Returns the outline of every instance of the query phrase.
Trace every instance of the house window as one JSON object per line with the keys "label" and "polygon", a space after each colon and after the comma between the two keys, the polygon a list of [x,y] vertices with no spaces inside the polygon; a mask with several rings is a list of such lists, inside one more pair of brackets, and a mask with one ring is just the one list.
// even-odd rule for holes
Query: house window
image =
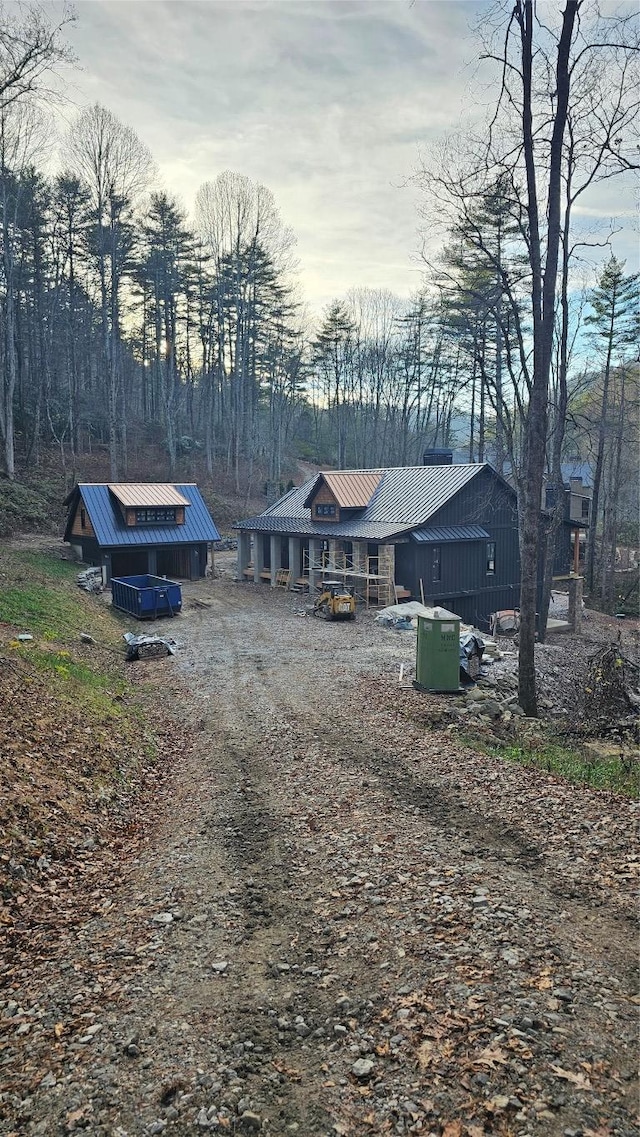
{"label": "house window", "polygon": [[555,485],[554,487],[547,487],[545,491],[545,508],[550,509],[555,508],[557,500],[557,493]]}
{"label": "house window", "polygon": [[148,508],[136,510],[136,525],[155,524],[176,524],[176,512],[175,508]]}
{"label": "house window", "polygon": [[588,519],[590,512],[590,503],[588,499],[583,498],[581,502],[581,515],[582,519]]}
{"label": "house window", "polygon": [[336,508],[335,504],[315,504],[315,515],[318,517],[336,517]]}
{"label": "house window", "polygon": [[433,582],[439,582],[441,579],[441,550],[440,546],[434,546],[432,549],[432,576],[431,578]]}
{"label": "house window", "polygon": [[492,541],[487,543],[486,548],[486,575],[494,575],[496,571],[496,543]]}
{"label": "house window", "polygon": [[320,557],[321,567],[324,568],[329,564],[330,555],[329,546],[329,542],[325,540],[321,542],[320,553]]}
{"label": "house window", "polygon": [[86,512],[84,508],[81,508],[80,513],[80,518],[82,530],[86,528]]}

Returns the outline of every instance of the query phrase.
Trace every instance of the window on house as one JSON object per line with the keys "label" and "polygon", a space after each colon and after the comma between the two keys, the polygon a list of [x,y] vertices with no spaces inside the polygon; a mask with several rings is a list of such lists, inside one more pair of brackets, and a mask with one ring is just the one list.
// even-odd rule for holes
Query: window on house
{"label": "window on house", "polygon": [[441,550],[440,546],[433,546],[432,551],[432,574],[431,578],[433,582],[439,582],[441,579]]}
{"label": "window on house", "polygon": [[545,508],[550,509],[554,508],[557,500],[557,496],[556,487],[547,487],[545,491]]}
{"label": "window on house", "polygon": [[354,568],[353,547],[353,543],[350,541],[344,541],[342,544],[342,549],[344,556],[345,568],[348,570]]}
{"label": "window on house", "polygon": [[486,551],[486,571],[487,575],[491,575],[495,574],[496,568],[496,542],[487,542]]}
{"label": "window on house", "polygon": [[151,524],[176,524],[176,510],[168,508],[147,508],[136,510],[136,524],[140,525]]}
{"label": "window on house", "polygon": [[590,503],[588,499],[583,498],[581,504],[581,513],[582,519],[588,519],[590,514]]}
{"label": "window on house", "polygon": [[329,563],[329,542],[325,540],[321,542],[320,553],[320,557],[321,565],[324,569]]}
{"label": "window on house", "polygon": [[81,508],[80,515],[81,526],[84,530],[86,527],[86,512],[84,508]]}
{"label": "window on house", "polygon": [[335,504],[315,504],[315,515],[318,517],[335,517],[336,513],[336,508]]}

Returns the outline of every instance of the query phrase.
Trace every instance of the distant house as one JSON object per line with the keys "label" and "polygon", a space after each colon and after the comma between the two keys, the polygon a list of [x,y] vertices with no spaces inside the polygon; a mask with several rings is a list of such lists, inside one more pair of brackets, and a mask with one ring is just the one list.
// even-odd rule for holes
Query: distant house
{"label": "distant house", "polygon": [[78,559],[86,563],[102,567],[105,585],[115,576],[148,574],[189,579],[204,577],[212,560],[212,542],[219,540],[219,534],[196,484],[121,483],[105,484],[79,483],[64,501],[69,511],[63,539],[70,544]]}
{"label": "distant house", "polygon": [[[555,548],[554,575],[563,575],[570,572],[579,573],[584,567],[587,531],[590,524],[593,488],[592,471],[590,463],[577,461],[564,463],[561,468],[564,498],[563,515],[563,525]],[[556,489],[545,479],[543,486],[543,508],[548,511],[554,510],[556,502]]]}
{"label": "distant house", "polygon": [[[238,522],[238,576],[292,588],[308,584],[312,592],[321,579],[336,575],[353,585],[368,603],[388,604],[409,596],[456,611],[464,620],[486,626],[489,613],[518,605],[520,578],[516,493],[488,464],[453,464],[450,455],[437,454],[438,465],[350,471],[323,472],[288,493],[256,517]],[[434,461],[428,452],[424,462]]]}

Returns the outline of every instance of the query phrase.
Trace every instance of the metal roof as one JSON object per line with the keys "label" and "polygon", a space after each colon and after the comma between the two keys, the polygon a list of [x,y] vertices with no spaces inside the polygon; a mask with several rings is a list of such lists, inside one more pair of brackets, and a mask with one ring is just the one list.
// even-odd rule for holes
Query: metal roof
{"label": "metal roof", "polygon": [[436,526],[414,530],[411,535],[413,539],[419,543],[429,543],[438,544],[448,542],[469,541],[486,539],[491,536],[484,528],[478,525],[470,525],[466,526]]}
{"label": "metal roof", "polygon": [[321,522],[312,521],[308,518],[293,518],[263,514],[237,523],[233,528],[251,531],[322,538],[360,539],[364,540],[383,541],[397,535],[399,527],[396,523],[368,522],[361,518],[335,523],[325,520]]}
{"label": "metal roof", "polygon": [[108,485],[109,489],[125,508],[132,508],[186,506],[191,505],[183,494],[179,493],[173,484],[151,483],[113,483]]}
{"label": "metal roof", "polygon": [[381,472],[361,471],[321,472],[314,481],[305,503],[310,502],[316,491],[320,480],[324,481],[335,498],[337,503],[341,509],[363,509],[368,506],[381,480]]}
{"label": "metal roof", "polygon": [[335,524],[312,521],[310,510],[304,504],[317,480],[317,476],[307,481],[301,486],[290,491],[256,518],[240,521],[234,528],[297,534],[381,540],[425,525],[432,516],[476,476],[483,471],[492,468],[487,464],[450,465],[406,467],[347,472],[374,476],[379,479],[378,486],[363,513],[360,517]]}
{"label": "metal roof", "polygon": [[108,484],[79,484],[73,494],[67,499],[71,504],[65,539],[69,540],[70,526],[77,503],[77,493],[81,496],[100,547],[115,548],[126,546],[158,546],[190,544],[217,541],[220,536],[197,486],[193,484],[182,484],[172,487],[190,506],[185,512],[185,522],[181,525],[160,525],[126,526],[119,507],[110,494]]}

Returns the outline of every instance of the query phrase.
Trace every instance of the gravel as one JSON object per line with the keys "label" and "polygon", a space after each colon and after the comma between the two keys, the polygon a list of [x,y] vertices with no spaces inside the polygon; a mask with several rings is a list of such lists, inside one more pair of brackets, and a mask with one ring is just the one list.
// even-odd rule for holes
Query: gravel
{"label": "gravel", "polygon": [[[258,586],[218,580],[185,587],[186,608],[173,630],[180,647],[175,658],[139,665],[192,728],[192,741],[148,808],[145,842],[124,865],[109,906],[70,927],[33,958],[19,960],[7,991],[1,994],[0,1133],[60,1135],[82,1130],[98,1137],[229,1132],[315,1136],[418,1133],[449,1137],[485,1135],[632,1137],[637,1063],[633,896],[637,858],[633,843],[635,803],[472,752],[452,731],[421,725],[418,712],[431,698],[397,688],[399,664],[412,665],[411,636],[376,627],[368,615],[340,626],[299,616],[300,598]],[[206,599],[207,608],[189,607],[190,598]]]}

